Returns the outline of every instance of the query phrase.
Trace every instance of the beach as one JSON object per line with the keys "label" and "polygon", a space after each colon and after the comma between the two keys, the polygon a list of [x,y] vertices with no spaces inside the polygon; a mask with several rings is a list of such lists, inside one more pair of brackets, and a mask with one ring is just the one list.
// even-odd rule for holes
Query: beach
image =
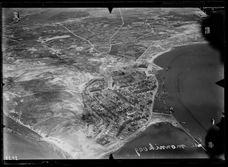
{"label": "beach", "polygon": [[43,140],[41,136],[32,130],[27,127],[22,125],[10,118],[6,116],[4,116],[4,121],[5,127],[3,130],[3,139],[4,159],[15,159],[19,160],[28,159],[63,159],[67,158],[68,155],[55,145],[54,144],[47,141]]}
{"label": "beach", "polygon": [[4,140],[3,138],[4,146],[4,159],[13,159],[17,160],[30,159],[60,159],[64,158],[63,156],[53,149],[53,146],[43,141],[36,141],[18,134],[10,132],[6,130],[4,130]]}
{"label": "beach", "polygon": [[[170,106],[174,107],[174,111],[173,115],[184,128],[201,143],[204,143],[204,138],[208,129],[211,125],[210,121],[213,117],[217,123],[224,108],[223,98],[224,99],[223,89],[214,83],[223,78],[222,64],[219,61],[218,53],[207,44],[196,44],[194,45],[180,46],[158,54],[153,58],[152,63],[155,63],[160,69],[156,75],[159,84],[158,93],[163,91],[168,93],[164,98],[166,105],[162,104],[155,96],[155,99],[153,111],[156,111],[167,114],[165,110]],[[128,142],[122,147],[113,153],[115,158],[206,158],[207,156],[203,150],[195,146],[193,139],[182,130],[171,125],[169,122],[162,122],[150,125],[142,132],[139,133],[137,137]],[[44,138],[40,141],[28,139],[23,136],[6,131],[4,137],[4,146],[9,149],[4,151],[7,155],[5,156],[13,156],[12,153],[18,156],[17,159],[31,159],[36,158],[41,159],[45,158],[60,159],[65,158],[51,151],[54,147],[58,150],[63,150],[69,153],[68,147],[60,141],[50,138]],[[11,143],[10,147],[7,143]],[[164,84],[160,85],[162,81]]]}

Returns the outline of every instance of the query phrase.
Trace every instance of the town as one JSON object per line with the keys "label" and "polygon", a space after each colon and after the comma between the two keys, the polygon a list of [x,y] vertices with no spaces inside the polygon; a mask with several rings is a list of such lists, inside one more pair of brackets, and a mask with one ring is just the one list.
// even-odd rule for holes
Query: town
{"label": "town", "polygon": [[[83,119],[89,124],[94,124],[93,133],[91,137],[95,137],[98,143],[104,145],[110,142],[109,138],[113,140],[113,138],[123,139],[132,134],[138,129],[144,125],[149,119],[151,115],[152,105],[153,101],[152,101],[155,89],[157,85],[155,78],[152,76],[146,76],[145,72],[139,71],[130,72],[120,71],[113,71],[111,75],[111,83],[103,78],[91,80],[87,85],[83,93],[84,111]],[[105,127],[106,132],[104,134],[106,135],[98,135],[102,132],[102,127]]]}

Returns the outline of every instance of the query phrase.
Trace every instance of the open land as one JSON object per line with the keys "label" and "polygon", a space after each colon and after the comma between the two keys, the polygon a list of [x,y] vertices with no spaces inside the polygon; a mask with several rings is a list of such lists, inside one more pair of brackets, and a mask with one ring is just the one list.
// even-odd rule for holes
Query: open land
{"label": "open land", "polygon": [[[163,65],[153,63],[154,59],[177,46],[201,43],[206,43],[200,33],[199,22],[204,15],[199,9],[188,8],[184,9],[114,9],[110,15],[106,9],[69,9],[31,9],[3,9],[3,82],[4,115],[21,126],[25,127],[31,131],[24,130],[20,133],[36,134],[40,136],[38,140],[44,141],[62,151],[66,158],[76,159],[93,158],[103,158],[119,149],[139,135],[149,127],[165,123],[164,128],[152,130],[155,134],[161,130],[161,138],[164,129],[168,129],[198,149],[203,149],[202,142],[194,138],[180,122],[185,118],[184,114],[170,114],[168,102],[161,94],[161,88],[166,87],[168,82],[162,76]],[[20,14],[20,20],[15,21],[12,12],[17,10]],[[6,121],[6,125],[13,133],[19,129],[9,126]],[[186,96],[183,101],[188,101],[192,99]],[[164,144],[173,144],[171,139]]]}

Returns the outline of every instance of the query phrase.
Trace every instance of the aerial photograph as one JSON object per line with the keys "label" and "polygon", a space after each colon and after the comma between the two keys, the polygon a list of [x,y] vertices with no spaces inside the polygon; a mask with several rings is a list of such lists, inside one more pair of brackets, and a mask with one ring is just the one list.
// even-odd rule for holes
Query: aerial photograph
{"label": "aerial photograph", "polygon": [[107,8],[2,8],[2,50],[3,110],[3,155],[5,160],[56,159],[108,159],[111,155],[116,159],[145,159],[208,158],[205,146],[205,137],[210,126],[212,118],[218,124],[224,111],[224,89],[214,83],[224,78],[224,68],[219,59],[219,52],[209,45],[208,41],[203,37],[201,30],[201,21],[208,15],[198,8],[113,8],[111,14]]}

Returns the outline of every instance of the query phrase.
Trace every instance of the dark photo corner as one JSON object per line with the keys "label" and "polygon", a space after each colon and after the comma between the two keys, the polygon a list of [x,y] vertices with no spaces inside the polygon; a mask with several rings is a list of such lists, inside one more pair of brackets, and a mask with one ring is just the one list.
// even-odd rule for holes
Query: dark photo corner
{"label": "dark photo corner", "polygon": [[[226,28],[225,27],[225,9],[223,8],[201,8],[208,16],[204,18],[201,24],[201,31],[206,40],[210,43],[209,44],[219,52],[220,60],[222,64],[225,64],[225,46],[226,48],[225,32]],[[215,124],[214,123],[213,117],[211,121],[213,126],[209,129],[205,139],[205,144],[207,151],[208,155],[212,158],[220,158],[224,159],[225,153],[225,111],[223,111],[223,114],[219,123]],[[219,86],[224,88],[225,86],[225,79],[221,79],[215,83]]]}

